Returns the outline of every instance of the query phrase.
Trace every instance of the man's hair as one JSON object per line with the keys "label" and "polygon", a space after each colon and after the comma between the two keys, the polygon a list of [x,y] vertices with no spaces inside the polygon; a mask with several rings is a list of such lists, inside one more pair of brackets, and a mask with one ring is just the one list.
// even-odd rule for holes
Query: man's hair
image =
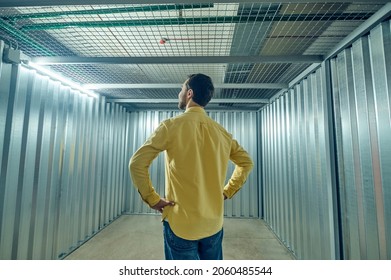
{"label": "man's hair", "polygon": [[214,92],[214,86],[212,80],[209,76],[203,74],[197,73],[199,74],[192,74],[188,76],[188,80],[186,84],[187,89],[192,89],[193,91],[193,101],[200,105],[201,106],[205,107],[209,102],[213,96]]}

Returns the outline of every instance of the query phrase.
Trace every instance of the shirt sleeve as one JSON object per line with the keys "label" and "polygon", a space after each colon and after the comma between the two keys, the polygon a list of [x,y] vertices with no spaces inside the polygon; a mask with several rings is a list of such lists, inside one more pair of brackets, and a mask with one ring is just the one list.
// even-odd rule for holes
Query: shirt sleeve
{"label": "shirt sleeve", "polygon": [[254,164],[251,158],[247,152],[240,146],[236,140],[233,140],[231,147],[230,160],[235,164],[235,168],[232,175],[227,184],[224,188],[224,195],[228,198],[232,198],[241,188],[246,181],[248,176],[252,169]]}
{"label": "shirt sleeve", "polygon": [[129,171],[134,185],[137,189],[143,200],[145,202],[150,206],[156,205],[160,200],[160,196],[155,190],[151,181],[149,172],[149,168],[152,162],[158,155],[158,154],[166,149],[168,134],[166,125],[162,122],[159,126],[147,140],[133,155],[130,160],[129,165]]}

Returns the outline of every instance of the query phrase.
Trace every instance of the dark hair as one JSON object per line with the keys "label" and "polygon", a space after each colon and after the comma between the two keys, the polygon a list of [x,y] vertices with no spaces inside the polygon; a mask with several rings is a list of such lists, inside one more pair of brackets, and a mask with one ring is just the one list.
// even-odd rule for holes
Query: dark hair
{"label": "dark hair", "polygon": [[188,76],[188,80],[186,84],[187,89],[192,89],[193,91],[193,101],[203,107],[207,105],[213,96],[214,92],[214,86],[212,81],[210,77],[206,75],[198,73],[199,74],[192,74]]}

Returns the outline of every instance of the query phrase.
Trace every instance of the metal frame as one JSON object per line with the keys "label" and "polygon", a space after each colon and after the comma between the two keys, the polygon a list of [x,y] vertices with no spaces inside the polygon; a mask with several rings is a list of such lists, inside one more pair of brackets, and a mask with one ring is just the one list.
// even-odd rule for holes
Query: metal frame
{"label": "metal frame", "polygon": [[185,63],[194,64],[210,64],[233,63],[320,63],[324,60],[322,55],[279,55],[275,56],[178,56],[156,57],[75,57],[35,57],[30,60],[36,64],[45,65],[68,64],[187,64]]}
{"label": "metal frame", "polygon": [[[83,87],[87,89],[145,89],[163,89],[181,88],[183,84],[84,84]],[[268,83],[246,84],[236,84],[228,83],[226,84],[214,84],[214,88],[227,89],[281,89],[288,88],[288,84],[282,83]]]}

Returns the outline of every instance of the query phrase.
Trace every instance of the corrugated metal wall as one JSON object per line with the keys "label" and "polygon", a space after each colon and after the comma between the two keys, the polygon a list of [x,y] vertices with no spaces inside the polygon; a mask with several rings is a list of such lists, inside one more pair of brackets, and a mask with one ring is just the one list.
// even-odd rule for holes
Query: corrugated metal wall
{"label": "corrugated metal wall", "polygon": [[[128,151],[126,129],[129,115],[118,106],[106,104],[103,99],[95,99],[82,94],[22,66],[0,63],[0,230],[0,259],[54,259],[61,258],[119,215],[125,210],[125,189],[129,184],[127,169]],[[1,58],[4,45],[1,43]]]}
{"label": "corrugated metal wall", "polygon": [[327,67],[324,63],[322,67],[302,81],[261,111],[262,123],[262,156],[265,220],[280,238],[296,255],[300,259],[335,259],[336,248],[333,206],[333,187],[329,141],[330,135],[328,123],[329,115],[329,102],[327,98],[326,71]]}
{"label": "corrugated metal wall", "polygon": [[332,65],[335,111],[339,174],[339,184],[341,196],[341,204],[344,253],[346,259],[391,259],[391,112],[391,41],[390,22],[385,22],[372,30],[368,36],[363,37],[354,43],[352,47],[343,51],[331,61]]}
{"label": "corrugated metal wall", "polygon": [[369,35],[360,38],[350,47],[340,52],[336,57],[324,62],[319,69],[310,74],[261,111],[262,167],[264,193],[265,219],[283,242],[294,252],[299,259],[391,259],[391,102],[390,98],[391,86],[391,44],[390,21],[381,24],[372,30]]}
{"label": "corrugated metal wall", "polygon": [[[207,112],[211,117],[225,127],[239,142],[248,151],[255,163],[254,170],[250,175],[247,181],[240,192],[231,200],[226,200],[225,211],[227,217],[259,217],[259,207],[263,207],[258,202],[259,194],[259,190],[257,166],[258,151],[257,138],[257,112]],[[129,137],[133,137],[131,147],[132,154],[142,145],[159,123],[166,119],[182,113],[178,111],[161,112],[163,111],[141,111],[139,112],[131,112],[130,123],[135,124],[134,126],[129,128]],[[162,152],[152,164],[150,171],[150,175],[157,192],[164,197],[164,155]],[[155,213],[155,211],[150,209],[141,199],[134,186],[130,191],[128,205],[129,213]],[[227,177],[233,172],[233,164],[230,164]]]}

